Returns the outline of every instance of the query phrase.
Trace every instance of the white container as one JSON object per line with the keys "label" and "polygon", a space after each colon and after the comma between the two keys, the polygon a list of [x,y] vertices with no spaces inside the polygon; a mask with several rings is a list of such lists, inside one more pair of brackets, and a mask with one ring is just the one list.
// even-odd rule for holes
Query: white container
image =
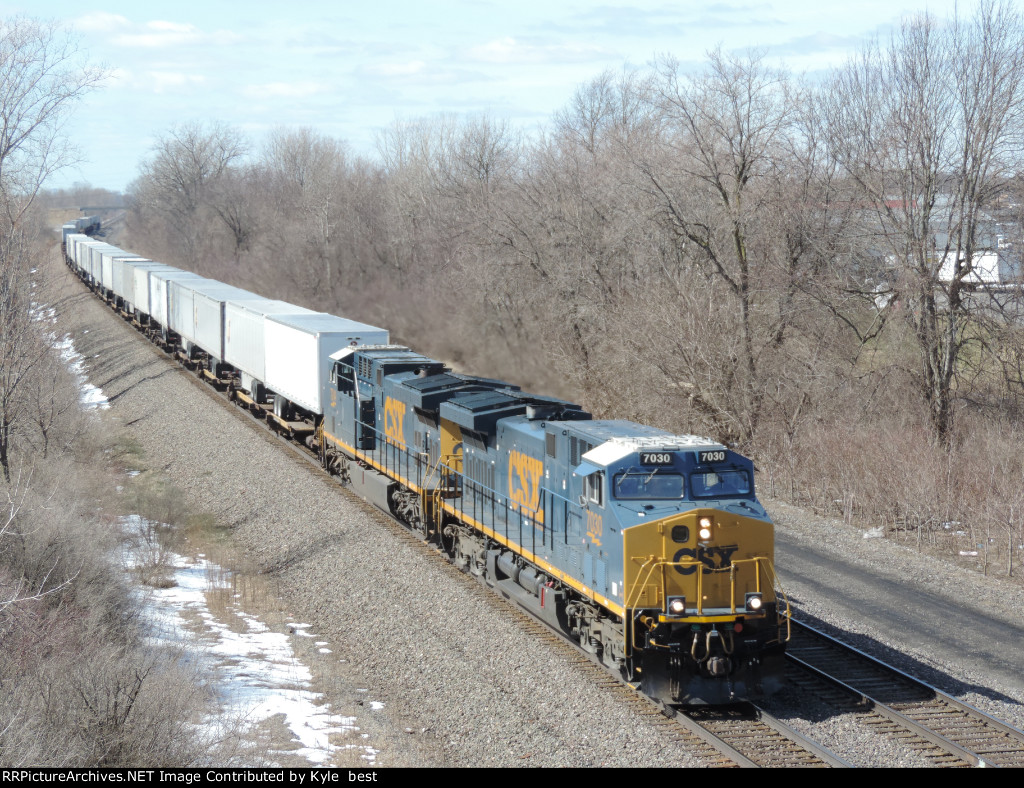
{"label": "white container", "polygon": [[198,274],[178,269],[169,269],[153,270],[149,276],[150,298],[150,320],[157,323],[163,328],[169,328],[170,282],[175,280],[202,279]]}
{"label": "white container", "polygon": [[78,256],[78,244],[87,240],[89,240],[87,236],[78,232],[67,235],[66,247],[68,256],[71,259],[74,270],[82,271]]}
{"label": "white container", "polygon": [[211,279],[199,278],[195,279],[174,279],[169,282],[168,321],[171,329],[178,334],[186,345],[186,351],[193,344],[220,361],[224,360],[223,339],[223,304],[230,299],[249,300],[259,297],[249,292]]}
{"label": "white container", "polygon": [[159,262],[158,261],[125,261],[123,265],[122,284],[126,292],[124,299],[128,308],[133,309],[139,314],[148,317],[150,313],[150,302],[149,273],[153,270],[170,270],[174,267]]}
{"label": "white container", "polygon": [[90,239],[78,244],[78,253],[82,271],[85,275],[88,281],[95,283],[99,282],[100,259],[98,253],[94,255],[94,250],[98,247],[105,247],[109,245],[102,241]]}
{"label": "white container", "polygon": [[88,245],[89,263],[89,270],[92,276],[94,283],[98,285],[101,279],[101,252],[114,247],[105,242],[96,240]]}
{"label": "white container", "polygon": [[241,388],[252,393],[253,383],[265,383],[265,318],[270,316],[318,314],[311,310],[281,301],[263,298],[248,301],[232,300],[225,304],[224,323],[224,360],[240,372]]}
{"label": "white container", "polygon": [[325,384],[329,382],[332,364],[331,355],[341,349],[350,346],[389,344],[389,334],[387,330],[323,313],[314,313],[310,315],[270,316],[265,317],[265,381],[269,389],[310,412],[323,415],[322,397]]}
{"label": "white container", "polygon": [[104,249],[100,251],[100,262],[99,281],[103,288],[112,292],[114,291],[114,269],[115,261],[132,260],[145,260],[137,254],[130,252],[112,246],[108,249]]}
{"label": "white container", "polygon": [[91,270],[93,271],[95,283],[98,285],[103,285],[103,264],[104,256],[123,251],[108,243],[102,242],[90,247],[91,265]]}
{"label": "white container", "polygon": [[147,258],[135,255],[123,258],[114,258],[112,262],[112,270],[111,291],[124,302],[130,302],[134,297],[134,274],[132,266],[139,263],[154,263]]}

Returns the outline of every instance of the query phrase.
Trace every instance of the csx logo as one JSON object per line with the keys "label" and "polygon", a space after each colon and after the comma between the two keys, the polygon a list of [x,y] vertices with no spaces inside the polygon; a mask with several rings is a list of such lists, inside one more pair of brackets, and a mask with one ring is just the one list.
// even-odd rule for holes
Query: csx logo
{"label": "csx logo", "polygon": [[599,514],[587,510],[587,536],[595,545],[600,546],[603,533],[603,517]]}
{"label": "csx logo", "polygon": [[539,523],[544,523],[544,513],[540,508],[540,488],[543,468],[541,460],[529,456],[519,451],[511,451],[509,458],[509,496],[513,510],[520,509],[529,515]]}
{"label": "csx logo", "polygon": [[[702,574],[709,574],[713,571],[728,568],[731,564],[731,557],[738,549],[738,545],[732,546],[699,547],[695,548],[682,548],[674,555],[673,562],[677,564],[688,558],[696,560],[703,564]],[[697,569],[696,563],[683,566],[676,566],[676,571],[683,575],[692,575]]]}
{"label": "csx logo", "polygon": [[406,409],[406,403],[387,397],[385,401],[384,412],[384,427],[385,435],[394,442],[404,445],[403,424],[404,416]]}

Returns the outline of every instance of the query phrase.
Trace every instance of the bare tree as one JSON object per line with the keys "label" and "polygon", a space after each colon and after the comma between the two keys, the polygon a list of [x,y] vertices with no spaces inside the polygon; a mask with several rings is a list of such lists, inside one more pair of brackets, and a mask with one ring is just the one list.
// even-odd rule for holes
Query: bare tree
{"label": "bare tree", "polygon": [[259,228],[257,201],[260,195],[256,191],[258,180],[251,166],[227,169],[210,188],[209,201],[212,211],[219,217],[230,236],[233,258],[237,264],[245,252],[249,251]]}
{"label": "bare tree", "polygon": [[0,467],[7,482],[11,479],[12,445],[20,420],[31,406],[26,397],[26,384],[35,369],[50,350],[44,342],[38,327],[33,325],[30,311],[31,307],[30,270],[33,258],[23,231],[8,233],[7,237],[0,239]]}
{"label": "bare tree", "polygon": [[1024,23],[1010,3],[984,1],[970,20],[955,18],[944,27],[927,14],[904,23],[885,48],[875,44],[837,73],[824,92],[831,151],[857,189],[859,202],[869,216],[878,253],[887,259],[894,279],[891,304],[904,303],[911,307],[902,311],[917,344],[920,392],[929,409],[932,431],[938,443],[949,447],[970,344],[977,339],[969,329],[974,311],[968,293],[975,274],[976,252],[994,244],[983,237],[984,213],[1021,164],[1021,117],[1024,71]]}
{"label": "bare tree", "polygon": [[274,189],[277,200],[285,216],[296,219],[302,226],[305,255],[311,255],[318,263],[314,290],[324,289],[329,294],[334,288],[337,226],[341,221],[348,203],[344,188],[347,172],[347,153],[344,145],[338,141],[318,134],[310,128],[301,128],[293,132],[280,129],[271,134],[264,156],[264,166],[270,179],[269,188]]}
{"label": "bare tree", "polygon": [[62,130],[71,108],[85,95],[100,84],[106,76],[106,70],[87,64],[75,37],[56,23],[18,17],[0,21],[0,192],[7,226],[18,224],[48,176],[74,160],[74,150]]}
{"label": "bare tree", "polygon": [[63,123],[74,104],[103,79],[104,72],[85,63],[74,38],[55,24],[20,18],[0,22],[0,463],[6,480],[10,481],[11,442],[24,402],[19,389],[46,349],[37,329],[31,325],[30,271],[38,260],[25,219],[46,177],[71,161],[72,150],[63,133]]}
{"label": "bare tree", "polygon": [[165,221],[172,232],[183,244],[187,264],[194,268],[197,263],[205,211],[211,207],[211,188],[246,151],[246,143],[237,131],[223,124],[204,125],[194,122],[174,127],[154,145],[152,158],[142,164],[141,173],[134,186],[137,210],[147,211]]}
{"label": "bare tree", "polygon": [[768,66],[760,53],[737,57],[715,50],[701,74],[685,74],[671,58],[660,63],[657,93],[664,126],[660,148],[640,152],[637,161],[654,204],[672,237],[681,262],[699,276],[687,276],[687,282],[714,281],[718,295],[715,308],[730,318],[718,334],[705,338],[705,344],[727,339],[728,345],[719,347],[713,366],[717,371],[709,391],[702,378],[701,363],[694,367],[684,361],[674,376],[691,388],[691,398],[715,413],[716,432],[724,439],[745,444],[755,434],[762,412],[764,397],[762,376],[768,361],[765,351],[781,346],[793,314],[775,307],[780,275],[786,272],[778,257],[775,216],[780,172],[795,119],[788,73]]}

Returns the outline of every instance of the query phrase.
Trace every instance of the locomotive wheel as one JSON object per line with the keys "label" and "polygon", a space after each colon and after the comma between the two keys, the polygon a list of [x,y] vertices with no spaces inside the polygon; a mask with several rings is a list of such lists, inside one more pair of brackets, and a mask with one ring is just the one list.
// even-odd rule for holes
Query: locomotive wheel
{"label": "locomotive wheel", "polygon": [[445,525],[440,529],[439,542],[440,546],[449,559],[454,562],[456,557],[457,534],[453,528],[449,525]]}

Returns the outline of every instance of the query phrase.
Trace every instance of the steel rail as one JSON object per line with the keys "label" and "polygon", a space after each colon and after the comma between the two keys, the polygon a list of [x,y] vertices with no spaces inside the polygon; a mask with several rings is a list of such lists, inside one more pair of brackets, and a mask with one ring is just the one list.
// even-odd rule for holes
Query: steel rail
{"label": "steel rail", "polygon": [[[849,677],[841,678],[828,671],[836,672],[835,667],[816,665],[801,656],[798,643],[792,641],[786,655],[792,664],[831,684],[881,716],[966,763],[975,766],[1024,766],[1024,732],[877,658],[839,640],[795,618],[792,623],[797,630],[806,632],[829,648],[855,659],[875,673],[874,677]],[[962,714],[968,725],[933,726],[912,717],[914,707],[919,708],[923,716],[940,717],[947,713],[940,707],[923,708],[929,702],[939,704]],[[904,709],[879,699],[877,689],[864,685],[880,679],[892,682],[893,687],[916,692],[918,696],[897,701]]]}

